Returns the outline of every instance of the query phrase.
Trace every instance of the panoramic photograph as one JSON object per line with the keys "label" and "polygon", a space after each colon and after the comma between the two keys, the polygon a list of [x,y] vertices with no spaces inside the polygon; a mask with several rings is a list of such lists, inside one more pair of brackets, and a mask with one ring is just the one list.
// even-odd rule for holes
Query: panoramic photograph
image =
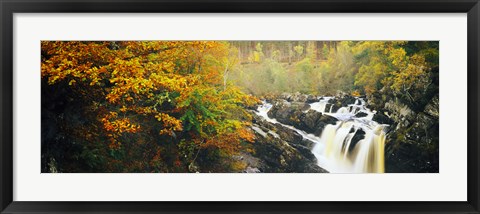
{"label": "panoramic photograph", "polygon": [[41,173],[439,173],[439,41],[305,41],[41,41]]}

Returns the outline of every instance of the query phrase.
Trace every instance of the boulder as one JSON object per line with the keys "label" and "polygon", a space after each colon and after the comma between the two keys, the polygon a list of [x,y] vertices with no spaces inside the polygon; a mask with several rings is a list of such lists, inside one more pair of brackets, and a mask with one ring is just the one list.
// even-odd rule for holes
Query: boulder
{"label": "boulder", "polygon": [[358,129],[354,135],[351,140],[350,147],[349,145],[348,151],[351,152],[355,147],[359,141],[365,138],[365,134],[367,134],[362,129]]}
{"label": "boulder", "polygon": [[300,120],[301,123],[297,126],[299,126],[298,128],[305,131],[309,133],[314,133],[317,128],[318,123],[321,117],[322,117],[322,113],[313,110],[309,110],[308,112],[302,114]]}
{"label": "boulder", "polygon": [[272,107],[273,111],[271,110],[268,112],[269,116],[284,124],[293,126],[298,129],[299,129],[308,133],[313,133],[317,135],[320,135],[326,125],[331,124],[335,124],[338,120],[334,117],[312,110],[308,110],[307,112],[302,111],[293,105],[286,105],[283,103],[281,103]]}
{"label": "boulder", "polygon": [[308,103],[304,103],[300,110],[303,112],[304,112],[308,111],[311,107]]}
{"label": "boulder", "polygon": [[368,114],[364,112],[359,112],[355,114],[355,118],[356,116],[358,118],[367,116]]}
{"label": "boulder", "polygon": [[300,144],[289,144],[293,147],[299,152],[307,159],[313,162],[316,162],[316,158],[312,152],[311,153],[311,149]]}
{"label": "boulder", "polygon": [[[247,154],[242,154],[243,160],[247,165],[243,172],[253,173],[254,172],[264,172],[268,173],[275,172],[284,173],[288,172],[305,173],[326,173],[327,171],[323,169],[316,164],[316,157],[312,154],[311,149],[315,143],[303,138],[298,132],[278,123],[274,124],[269,123],[259,116],[252,112],[253,117],[252,122],[253,122],[252,129],[255,135],[255,142],[251,145],[254,152]],[[287,118],[295,115],[295,112],[303,113],[298,110],[298,105],[294,106],[282,102],[271,109],[276,108],[273,115],[282,117],[286,120],[293,121]],[[251,159],[247,157],[252,156]],[[254,161],[247,161],[249,160],[256,160]]]}
{"label": "boulder", "polygon": [[295,109],[291,107],[291,103],[284,101],[277,101],[277,103],[276,101],[270,110],[269,110],[267,114],[270,118],[274,118],[278,120],[280,122],[286,124],[290,124],[289,119],[290,121],[290,116],[292,115],[295,110]]}
{"label": "boulder", "polygon": [[323,131],[324,127],[330,124],[332,125],[336,124],[338,120],[334,117],[328,115],[322,114],[322,115],[318,121],[317,120],[317,125],[314,132],[313,132],[316,136],[320,136]]}
{"label": "boulder", "polygon": [[293,125],[292,119],[293,120],[294,119],[293,115],[300,115],[302,111],[303,108],[304,110],[304,104],[296,103],[292,103],[281,100],[276,102],[275,102],[272,107],[267,114],[269,117],[277,119],[280,122],[284,124]]}
{"label": "boulder", "polygon": [[294,126],[300,129],[304,130],[303,127],[302,121],[304,117],[305,111],[309,112],[314,110],[307,111],[311,108],[309,105],[304,103],[294,102],[290,103],[285,101],[277,101],[273,106],[267,114],[269,117],[274,118],[278,121],[283,124]]}
{"label": "boulder", "polygon": [[254,113],[251,113],[252,117],[252,122],[253,124],[257,124],[262,130],[267,131],[264,129],[270,130],[274,129],[274,125],[266,121],[265,119],[258,115]]}
{"label": "boulder", "polygon": [[384,124],[388,124],[390,125],[394,123],[394,121],[390,118],[387,116],[386,116],[384,112],[379,112],[375,113],[372,120],[378,122],[376,123]]}
{"label": "boulder", "polygon": [[355,104],[356,100],[356,98],[352,96],[348,95],[343,95],[340,97],[336,97],[329,100],[327,105],[326,106],[326,111],[329,112],[331,108],[331,112],[333,113],[337,112],[340,108],[345,107],[346,107],[351,104]]}
{"label": "boulder", "polygon": [[326,106],[325,111],[327,112],[336,113],[342,106],[343,108],[341,101],[337,99],[330,99],[327,105]]}
{"label": "boulder", "polygon": [[303,137],[295,131],[286,127],[285,127],[280,124],[275,124],[275,128],[274,132],[282,139],[288,142],[293,143],[301,142],[303,139]]}
{"label": "boulder", "polygon": [[339,99],[342,107],[345,106],[347,106],[351,104],[355,104],[356,100],[356,98],[352,96],[348,95],[347,95],[343,96],[343,97]]}
{"label": "boulder", "polygon": [[316,160],[314,156],[308,148],[297,145],[292,146],[292,145],[282,139],[270,138],[264,138],[260,136],[253,144],[255,152],[253,153],[256,158],[260,159],[262,163],[264,163],[260,171],[269,173],[274,172],[284,173],[288,172],[305,173],[325,173],[327,171],[316,165]]}
{"label": "boulder", "polygon": [[306,147],[310,150],[312,150],[315,144],[315,143],[309,140],[304,138],[300,143],[301,143],[301,145]]}
{"label": "boulder", "polygon": [[312,95],[308,95],[306,102],[307,103],[311,103],[318,102],[319,101],[318,97]]}

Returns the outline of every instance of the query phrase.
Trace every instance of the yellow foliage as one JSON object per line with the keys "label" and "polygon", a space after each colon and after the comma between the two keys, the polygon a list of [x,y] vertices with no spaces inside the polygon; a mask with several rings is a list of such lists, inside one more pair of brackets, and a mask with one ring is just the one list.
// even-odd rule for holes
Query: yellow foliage
{"label": "yellow foliage", "polygon": [[[243,107],[253,105],[259,102],[256,98],[244,94],[236,87],[226,87],[227,72],[237,63],[235,58],[239,53],[225,42],[207,41],[130,41],[123,42],[42,41],[41,46],[42,53],[41,76],[51,85],[66,81],[72,89],[82,95],[85,102],[95,105],[91,109],[98,117],[98,121],[104,132],[99,134],[99,138],[103,135],[109,139],[109,149],[120,149],[136,141],[147,143],[153,148],[157,148],[157,142],[151,141],[150,133],[154,132],[159,133],[161,138],[169,142],[178,141],[177,136],[186,137],[204,147],[211,147],[220,149],[228,154],[233,154],[239,149],[241,141],[252,141],[253,135],[245,127],[249,125],[243,122],[249,116]],[[160,167],[159,161],[162,155],[158,152],[155,156],[158,160],[151,161],[156,167]],[[124,137],[135,134],[138,139],[132,141]]]}
{"label": "yellow foliage", "polygon": [[385,86],[394,90],[394,92],[401,93],[405,92],[413,87],[420,87],[427,78],[426,73],[429,68],[428,68],[424,57],[419,55],[407,56],[405,49],[400,46],[407,43],[402,41],[389,42],[370,41],[366,42],[360,42],[352,48],[354,55],[361,56],[360,65],[355,81],[355,86],[362,86],[367,94],[370,94],[381,89]]}
{"label": "yellow foliage", "polygon": [[361,95],[359,91],[357,90],[354,91],[350,94],[355,97],[359,97]]}

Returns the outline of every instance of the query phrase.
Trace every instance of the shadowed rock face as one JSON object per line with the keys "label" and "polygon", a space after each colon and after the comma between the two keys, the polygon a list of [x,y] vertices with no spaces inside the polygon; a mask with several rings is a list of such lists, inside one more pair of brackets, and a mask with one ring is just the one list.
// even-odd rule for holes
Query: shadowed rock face
{"label": "shadowed rock face", "polygon": [[319,112],[313,110],[309,110],[305,112],[305,108],[304,104],[294,103],[290,103],[283,101],[277,101],[272,108],[268,113],[269,117],[277,119],[281,123],[293,126],[298,129],[303,130],[309,133],[320,135],[326,125],[331,124],[335,124],[338,120],[331,116],[323,114]]}
{"label": "shadowed rock face", "polygon": [[301,124],[299,125],[300,127],[300,129],[304,130],[310,133],[314,133],[318,126],[319,126],[319,122],[323,122],[321,120],[323,115],[319,112],[313,110],[309,110],[308,112],[301,114],[300,118]]}
{"label": "shadowed rock face", "polygon": [[279,124],[270,124],[260,117],[254,114],[255,140],[253,146],[255,150],[254,154],[249,154],[259,161],[257,161],[254,166],[249,166],[248,172],[286,172],[309,173],[325,173],[327,171],[316,165],[316,160],[314,156],[311,152],[312,142],[303,139],[298,133]]}
{"label": "shadowed rock face", "polygon": [[342,107],[349,106],[347,105],[353,104],[356,102],[356,98],[352,96],[344,94],[341,94],[334,98],[329,100],[327,105],[326,106],[327,111],[335,112],[339,110]]}
{"label": "shadowed rock face", "polygon": [[364,112],[357,112],[359,113],[355,114],[355,118],[356,116],[358,118],[367,116],[368,114]]}
{"label": "shadowed rock face", "polygon": [[365,134],[367,133],[361,129],[359,129],[352,138],[351,143],[348,149],[350,152],[354,149],[356,144],[361,140],[365,138]]}
{"label": "shadowed rock face", "polygon": [[315,96],[311,95],[308,95],[306,102],[307,103],[313,103],[319,101],[319,98]]}
{"label": "shadowed rock face", "polygon": [[[372,103],[378,108],[378,113],[374,116],[373,120],[386,123],[391,124],[390,131],[387,136],[385,148],[386,156],[386,172],[408,172],[412,173],[419,172],[438,172],[439,168],[439,100],[438,95],[427,96],[423,97],[421,103],[425,103],[422,110],[417,106],[413,109],[403,102],[389,100],[382,105],[378,103],[379,98],[371,98],[371,100],[377,100],[377,103]],[[430,101],[424,101],[430,97]]]}
{"label": "shadowed rock face", "polygon": [[388,124],[390,125],[394,123],[394,121],[387,116],[386,116],[384,112],[378,112],[373,116],[372,120],[378,123],[383,124]]}

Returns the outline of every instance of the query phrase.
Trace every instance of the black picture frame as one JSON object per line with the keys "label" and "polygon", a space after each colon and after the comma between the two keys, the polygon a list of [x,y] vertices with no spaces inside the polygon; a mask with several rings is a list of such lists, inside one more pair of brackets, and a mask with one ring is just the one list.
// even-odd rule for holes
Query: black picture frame
{"label": "black picture frame", "polygon": [[[479,20],[480,6],[477,0],[338,0],[334,1],[328,0],[189,0],[101,0],[97,1],[87,0],[80,1],[54,0],[0,0],[1,16],[1,56],[0,60],[1,70],[0,74],[1,88],[0,154],[0,213],[230,213],[370,213],[374,212],[381,213],[480,213],[479,202],[479,130],[480,109],[479,104],[479,61]],[[468,198],[466,202],[364,202],[360,201],[354,202],[25,202],[13,201],[13,158],[12,154],[13,142],[13,114],[14,110],[13,101],[13,13],[83,13],[91,13],[131,13],[135,12],[148,13],[183,13],[187,12],[200,13],[208,12],[249,13],[265,12],[270,13],[280,12],[315,13],[428,13],[468,13],[468,159]]]}

